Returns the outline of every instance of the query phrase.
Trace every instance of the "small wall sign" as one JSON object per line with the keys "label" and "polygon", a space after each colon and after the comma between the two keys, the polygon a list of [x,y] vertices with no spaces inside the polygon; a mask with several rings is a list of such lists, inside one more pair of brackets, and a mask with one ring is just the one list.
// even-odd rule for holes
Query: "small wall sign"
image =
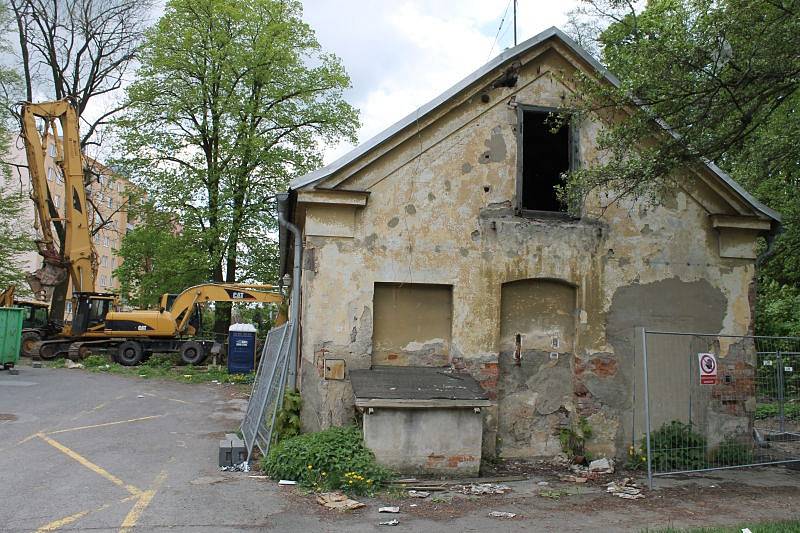
{"label": "small wall sign", "polygon": [[700,383],[704,385],[712,385],[716,383],[717,373],[717,362],[714,354],[710,353],[698,353],[700,376]]}

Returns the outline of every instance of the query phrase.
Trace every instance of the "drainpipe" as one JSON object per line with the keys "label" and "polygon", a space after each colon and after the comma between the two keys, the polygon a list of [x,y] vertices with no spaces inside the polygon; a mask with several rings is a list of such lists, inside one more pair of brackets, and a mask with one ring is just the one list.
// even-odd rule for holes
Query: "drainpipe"
{"label": "drainpipe", "polygon": [[293,270],[289,321],[292,325],[292,336],[290,340],[288,376],[288,386],[291,391],[297,391],[297,366],[299,347],[298,339],[299,334],[300,299],[302,247],[302,235],[298,227],[286,219],[285,215],[288,205],[289,193],[280,193],[276,195],[278,220],[281,226],[285,227],[294,237],[294,251]]}

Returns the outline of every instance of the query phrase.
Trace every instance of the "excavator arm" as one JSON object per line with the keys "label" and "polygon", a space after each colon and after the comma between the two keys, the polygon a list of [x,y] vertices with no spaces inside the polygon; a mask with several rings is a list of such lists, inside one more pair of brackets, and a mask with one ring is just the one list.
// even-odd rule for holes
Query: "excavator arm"
{"label": "excavator arm", "polygon": [[[185,290],[175,298],[169,310],[171,315],[175,318],[177,331],[180,335],[187,329],[194,305],[210,302],[266,303],[282,303],[284,299],[282,294],[277,291],[277,287],[270,285],[208,283],[191,287]],[[167,294],[162,299],[162,307],[166,302]]]}
{"label": "excavator arm", "polygon": [[[44,266],[27,278],[35,294],[40,294],[43,290],[49,295],[54,287],[63,281],[68,274],[71,278],[73,289],[77,292],[94,292],[97,269],[97,257],[92,243],[86,198],[83,163],[80,146],[78,115],[74,103],[68,99],[41,103],[23,103],[21,111],[22,133],[26,151],[32,188],[32,195],[42,238],[36,243],[44,260]],[[48,133],[53,135],[57,149],[57,160],[63,172],[65,187],[63,219],[53,217],[52,203],[46,177],[45,160],[47,146],[46,139]],[[51,225],[55,221],[64,222],[65,238],[62,259],[56,248]],[[42,133],[37,129],[36,118],[44,120],[44,129]],[[55,126],[57,120],[60,124],[60,137]]]}

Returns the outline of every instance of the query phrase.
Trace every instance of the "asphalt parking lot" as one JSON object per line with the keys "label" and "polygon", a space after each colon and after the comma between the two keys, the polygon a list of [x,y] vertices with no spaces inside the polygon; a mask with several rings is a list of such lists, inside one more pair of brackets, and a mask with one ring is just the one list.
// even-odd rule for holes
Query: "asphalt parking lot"
{"label": "asphalt parking lot", "polygon": [[281,508],[270,491],[256,490],[245,476],[226,477],[216,469],[218,441],[224,432],[236,430],[245,401],[231,397],[224,386],[182,384],[168,381],[152,381],[60,369],[35,369],[22,365],[16,377],[0,371],[0,475],[4,492],[0,498],[0,531],[98,530],[103,531],[152,531],[166,529],[173,531],[249,529],[263,525],[261,507],[271,506],[274,512]]}
{"label": "asphalt parking lot", "polygon": [[[661,488],[638,501],[623,500],[607,495],[602,485],[582,486],[559,482],[556,475],[534,476],[525,481],[510,483],[514,490],[509,495],[478,497],[439,493],[426,500],[410,500],[394,493],[361,499],[367,506],[351,513],[328,512],[316,503],[314,495],[242,473],[220,472],[217,467],[218,439],[237,428],[246,403],[236,386],[181,383],[63,369],[34,369],[23,364],[17,377],[0,371],[0,531],[102,531],[144,532],[245,531],[385,531],[378,523],[397,517],[401,523],[391,531],[641,531],[650,528],[752,523],[795,518],[800,504],[800,476],[796,470],[773,468],[717,472],[705,476],[658,481]],[[518,513],[514,520],[500,520],[487,516],[493,510]],[[386,504],[401,506],[401,514],[386,516],[377,509]]]}

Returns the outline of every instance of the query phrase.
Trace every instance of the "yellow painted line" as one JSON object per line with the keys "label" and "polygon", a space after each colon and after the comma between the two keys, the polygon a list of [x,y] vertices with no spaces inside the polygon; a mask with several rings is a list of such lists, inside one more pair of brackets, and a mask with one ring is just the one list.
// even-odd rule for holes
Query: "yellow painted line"
{"label": "yellow painted line", "polygon": [[66,517],[55,520],[37,529],[36,533],[52,531],[55,531],[78,520],[83,517],[87,515],[92,511],[82,511]]}
{"label": "yellow painted line", "polygon": [[133,485],[127,484],[120,479],[101,467],[93,463],[76,452],[42,433],[36,435],[44,441],[85,467],[110,481],[115,484],[123,488],[133,495],[140,495],[141,491]]}
{"label": "yellow painted line", "polygon": [[185,404],[189,404],[191,403],[183,400],[172,398],[167,398],[167,400],[181,403]]}
{"label": "yellow painted line", "polygon": [[[57,530],[76,521],[89,514],[99,512],[111,506],[113,504],[107,503],[95,509],[84,511],[56,520],[42,526],[36,530],[36,533],[42,532],[53,531]],[[137,496],[129,496],[118,501],[121,503],[137,498]]]}
{"label": "yellow painted line", "polygon": [[126,533],[135,527],[142,514],[150,503],[166,477],[166,471],[162,470],[156,478],[152,487],[140,494],[138,499],[134,506],[125,518],[120,527],[119,533]]}
{"label": "yellow painted line", "polygon": [[125,420],[83,426],[52,431],[47,432],[46,435],[51,435],[69,432],[110,426],[141,421],[159,418],[166,415],[160,414],[162,415],[155,415]]}

